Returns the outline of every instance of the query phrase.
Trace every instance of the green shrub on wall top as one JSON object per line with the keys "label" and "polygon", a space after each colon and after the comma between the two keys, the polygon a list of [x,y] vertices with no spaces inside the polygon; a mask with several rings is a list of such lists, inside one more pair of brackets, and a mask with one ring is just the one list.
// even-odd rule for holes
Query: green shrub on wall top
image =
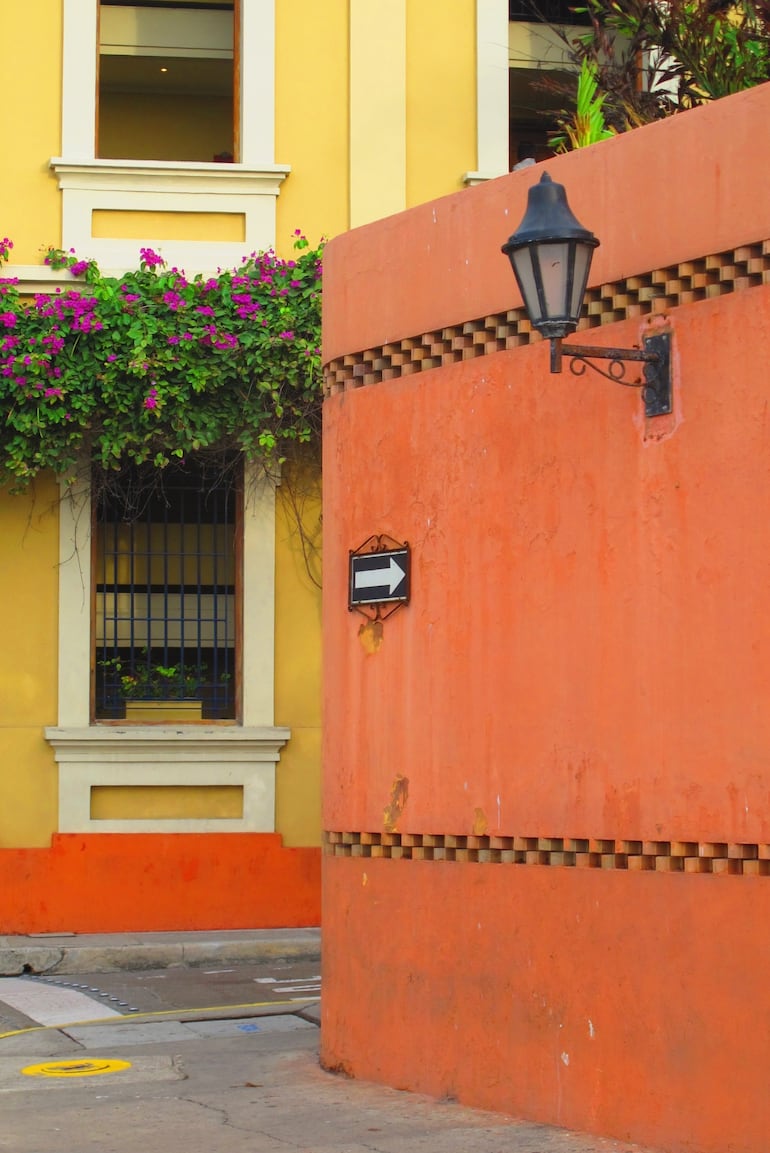
{"label": "green shrub on wall top", "polygon": [[[140,268],[117,278],[102,275],[96,264],[57,250],[50,251],[45,263],[70,270],[74,287],[24,300],[14,279],[0,279],[0,482],[21,490],[44,469],[69,476],[86,454],[105,471],[147,462],[161,468],[198,450],[242,451],[248,459],[274,465],[285,459],[293,446],[313,442],[320,434],[321,378],[320,339],[322,246],[313,249],[299,231],[294,234],[295,260],[282,260],[271,251],[249,255],[238,269],[189,280],[150,249],[141,249]],[[0,265],[8,260],[12,243],[0,240]]]}
{"label": "green shrub on wall top", "polygon": [[[765,0],[635,0],[586,0],[572,9],[591,26],[584,32],[558,26],[554,29],[575,65],[587,58],[596,68],[598,88],[604,99],[602,111],[610,128],[622,132],[770,81],[770,4]],[[563,88],[558,80],[547,85],[552,91]],[[537,13],[539,4],[533,0],[529,6]],[[562,119],[571,115],[569,111],[561,113]],[[533,20],[545,19],[535,13]]]}
{"label": "green shrub on wall top", "polygon": [[558,153],[589,146],[615,136],[615,130],[607,127],[603,111],[603,106],[607,98],[606,94],[599,92],[597,80],[598,68],[591,60],[584,58],[581,63],[577,84],[576,105],[574,113],[570,116],[561,117],[558,122],[562,132],[549,140],[549,144]]}

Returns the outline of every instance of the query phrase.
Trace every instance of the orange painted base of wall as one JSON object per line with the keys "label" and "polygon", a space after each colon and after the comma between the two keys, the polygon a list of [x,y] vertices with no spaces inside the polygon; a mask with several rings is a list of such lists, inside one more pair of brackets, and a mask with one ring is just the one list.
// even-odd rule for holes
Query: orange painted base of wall
{"label": "orange painted base of wall", "polygon": [[320,924],[320,850],[313,848],[284,848],[279,834],[55,834],[50,848],[0,850],[0,934],[193,930],[314,926]]}
{"label": "orange painted base of wall", "polygon": [[770,1095],[767,1090],[767,975],[770,962],[770,879],[529,866],[342,859],[324,859],[324,980],[322,1062],[358,1077],[543,1122],[638,1142],[678,1153],[766,1153],[770,1129]]}

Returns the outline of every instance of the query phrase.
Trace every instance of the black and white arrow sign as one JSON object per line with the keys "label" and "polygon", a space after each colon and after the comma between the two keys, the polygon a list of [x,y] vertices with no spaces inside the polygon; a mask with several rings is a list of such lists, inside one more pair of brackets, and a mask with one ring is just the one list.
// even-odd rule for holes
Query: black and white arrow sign
{"label": "black and white arrow sign", "polygon": [[409,601],[410,556],[408,548],[350,555],[349,594],[349,605]]}

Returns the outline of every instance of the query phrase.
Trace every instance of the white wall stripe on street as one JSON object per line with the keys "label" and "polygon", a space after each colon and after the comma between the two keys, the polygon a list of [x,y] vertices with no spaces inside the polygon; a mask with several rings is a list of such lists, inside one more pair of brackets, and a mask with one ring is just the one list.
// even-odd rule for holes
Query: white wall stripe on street
{"label": "white wall stripe on street", "polygon": [[42,1025],[51,1026],[64,1025],[76,1022],[94,1021],[123,1016],[120,1012],[94,1000],[82,992],[21,978],[1,978],[0,983],[0,1001]]}
{"label": "white wall stripe on street", "polygon": [[270,984],[274,984],[280,986],[282,991],[286,991],[285,986],[290,985],[297,986],[309,984],[318,984],[321,980],[321,975],[316,975],[305,978],[293,978],[277,979],[272,977],[260,978],[254,978],[255,983]]}
{"label": "white wall stripe on street", "polygon": [[287,978],[278,980],[272,977],[264,978],[254,978],[254,982],[272,986],[272,992],[281,994],[292,993],[297,993],[302,995],[320,991],[321,987],[321,977],[317,975],[306,978]]}
{"label": "white wall stripe on street", "polygon": [[294,986],[286,987],[281,989],[281,993],[297,993],[303,995],[311,993],[316,990],[320,990],[320,984],[314,985]]}

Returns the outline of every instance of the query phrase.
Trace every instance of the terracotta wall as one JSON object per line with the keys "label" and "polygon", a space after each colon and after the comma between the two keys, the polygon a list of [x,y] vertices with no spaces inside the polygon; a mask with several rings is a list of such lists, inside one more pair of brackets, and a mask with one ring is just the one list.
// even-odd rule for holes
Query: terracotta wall
{"label": "terracotta wall", "polygon": [[[770,235],[761,140],[770,110],[770,86],[547,164],[552,176],[564,182],[577,217],[601,237],[593,285],[720,255],[720,287],[633,306],[627,319],[591,333],[591,341],[632,345],[648,330],[674,334],[674,413],[645,422],[639,394],[593,377],[549,376],[546,347],[537,343],[358,388],[354,376],[325,406],[325,978],[323,1060],[361,1077],[676,1151],[765,1153],[770,1103],[762,1070],[768,1057],[766,972],[770,955],[770,618],[766,608],[770,555],[770,498],[765,350],[770,340],[770,258],[740,265],[745,244],[756,254]],[[326,259],[326,357],[330,360],[515,307],[520,303],[499,247],[520,220],[534,171],[520,173],[333,240]],[[347,611],[347,553],[376,532],[412,545],[412,602],[379,627]]]}

